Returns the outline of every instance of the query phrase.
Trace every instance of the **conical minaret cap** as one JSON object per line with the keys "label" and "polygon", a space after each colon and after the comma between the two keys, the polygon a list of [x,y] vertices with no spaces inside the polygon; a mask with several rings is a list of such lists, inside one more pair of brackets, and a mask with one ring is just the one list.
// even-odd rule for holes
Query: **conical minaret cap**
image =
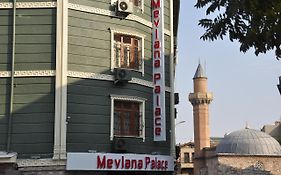
{"label": "conical minaret cap", "polygon": [[200,63],[199,64],[196,71],[194,76],[193,79],[200,78],[207,78],[204,70]]}

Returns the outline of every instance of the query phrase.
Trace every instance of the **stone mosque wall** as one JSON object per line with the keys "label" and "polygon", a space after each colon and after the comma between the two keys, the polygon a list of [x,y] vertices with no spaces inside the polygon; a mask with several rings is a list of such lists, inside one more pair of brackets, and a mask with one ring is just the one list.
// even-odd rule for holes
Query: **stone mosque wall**
{"label": "stone mosque wall", "polygon": [[[208,171],[206,172],[205,170],[205,174],[212,175],[280,175],[281,173],[281,156],[236,156],[238,155],[233,156],[229,155],[225,156],[222,156],[218,155],[218,157],[214,157],[212,158],[207,160]],[[202,171],[202,174],[204,174],[204,171]]]}

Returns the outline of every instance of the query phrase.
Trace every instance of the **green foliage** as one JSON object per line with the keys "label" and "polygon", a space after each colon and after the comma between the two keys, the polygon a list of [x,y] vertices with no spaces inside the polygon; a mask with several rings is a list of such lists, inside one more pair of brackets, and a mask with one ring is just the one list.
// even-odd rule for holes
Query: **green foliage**
{"label": "green foliage", "polygon": [[281,41],[281,0],[197,0],[195,7],[198,8],[206,8],[206,15],[217,14],[217,16],[213,19],[203,19],[199,20],[199,25],[205,29],[205,32],[200,38],[204,40],[215,41],[213,40],[222,39],[228,35],[230,41],[237,40],[240,44],[240,51],[247,52],[251,48],[255,48],[255,54],[265,53],[270,50],[275,50],[275,54],[277,59],[281,59],[281,51],[280,47]]}

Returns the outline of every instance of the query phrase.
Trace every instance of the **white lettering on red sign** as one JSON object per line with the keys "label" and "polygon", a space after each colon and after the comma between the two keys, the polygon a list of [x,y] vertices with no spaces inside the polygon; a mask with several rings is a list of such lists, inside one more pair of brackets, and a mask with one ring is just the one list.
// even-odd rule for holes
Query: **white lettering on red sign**
{"label": "white lettering on red sign", "polygon": [[154,141],[166,141],[166,132],[165,109],[165,71],[164,64],[165,66],[164,43],[164,19],[163,0],[151,0],[152,14],[152,18],[153,30],[152,28],[153,36],[153,77],[154,89],[153,93],[154,123]]}

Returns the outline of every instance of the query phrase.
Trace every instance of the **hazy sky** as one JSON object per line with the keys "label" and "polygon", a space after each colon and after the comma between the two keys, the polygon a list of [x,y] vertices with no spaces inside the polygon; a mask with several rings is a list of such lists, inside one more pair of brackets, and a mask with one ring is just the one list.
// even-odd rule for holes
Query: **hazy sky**
{"label": "hazy sky", "polygon": [[281,74],[281,61],[276,60],[273,52],[256,57],[252,50],[245,54],[239,52],[239,44],[230,42],[228,38],[223,41],[219,40],[214,42],[203,41],[199,39],[203,31],[198,25],[198,19],[203,18],[205,14],[203,9],[198,10],[193,7],[197,0],[182,0],[181,3],[178,40],[179,51],[178,54],[178,63],[176,69],[176,92],[180,92],[180,103],[177,107],[178,111],[177,119],[176,123],[183,121],[187,122],[176,125],[176,137],[177,143],[183,143],[193,139],[193,122],[192,107],[188,100],[188,94],[193,91],[193,82],[192,80],[200,58],[202,64],[206,63],[206,71],[208,79],[208,88],[214,95],[214,99],[210,106],[210,124],[211,136],[222,136],[227,133],[244,128],[247,121],[251,129],[259,129],[265,124],[271,124],[280,119],[281,115],[281,97],[276,86],[278,83],[278,78]]}

